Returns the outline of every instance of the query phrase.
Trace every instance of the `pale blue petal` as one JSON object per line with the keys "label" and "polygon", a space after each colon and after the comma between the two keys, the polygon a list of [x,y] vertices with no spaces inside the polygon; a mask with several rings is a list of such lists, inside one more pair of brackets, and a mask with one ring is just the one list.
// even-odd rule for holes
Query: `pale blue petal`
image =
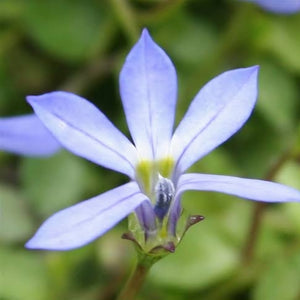
{"label": "pale blue petal", "polygon": [[175,68],[166,54],[151,38],[147,30],[144,30],[139,40],[130,52],[120,74],[120,91],[128,126],[134,142],[141,157],[147,159],[160,158],[166,155],[168,150],[173,128],[177,93],[177,81]]}
{"label": "pale blue petal", "polygon": [[176,160],[175,174],[178,176],[199,159],[211,151],[225,141],[241,128],[250,115],[254,107],[257,95],[257,80],[258,66],[247,68],[228,71],[218,76],[205,85],[196,96],[174,134],[171,145],[171,154]]}
{"label": "pale blue petal", "polygon": [[243,178],[219,175],[197,174],[185,174],[180,177],[178,184],[177,196],[185,191],[190,190],[208,191],[219,192],[233,195],[251,200],[267,202],[300,202],[300,191],[282,184],[261,180]]}
{"label": "pale blue petal", "polygon": [[177,186],[174,200],[170,208],[168,227],[169,232],[172,236],[176,234],[176,225],[181,213],[181,196],[183,192],[190,190],[205,191],[218,192],[232,195],[251,200],[258,201],[275,203],[278,202],[300,202],[300,191],[282,184],[261,180],[243,178],[228,176],[192,173],[190,174],[184,174],[180,176]]}
{"label": "pale blue petal", "polygon": [[27,115],[12,117],[0,118],[0,149],[5,151],[17,154],[29,156],[48,156],[53,154],[60,149],[60,145],[52,135],[45,127],[38,117],[33,114]]}
{"label": "pale blue petal", "polygon": [[153,233],[156,229],[156,216],[152,205],[150,201],[144,201],[140,206],[136,208],[136,214],[141,225],[146,235],[151,235],[151,231]]}
{"label": "pale blue petal", "polygon": [[62,145],[72,152],[89,160],[95,163],[125,174],[133,178],[134,176],[134,168],[137,157],[135,148],[125,136],[107,119],[103,113],[96,108],[93,104],[78,96],[67,92],[53,92],[39,96],[28,96],[27,99],[40,119]]}
{"label": "pale blue petal", "polygon": [[300,11],[300,0],[242,0],[245,1],[252,2],[257,4],[261,6],[263,8],[272,12],[277,13],[288,14],[295,13]]}
{"label": "pale blue petal", "polygon": [[26,247],[32,249],[63,250],[68,250],[83,246],[104,234],[135,209],[140,204],[147,199],[145,195],[141,193],[138,186],[135,182],[131,182],[90,199],[65,209],[53,215],[43,223],[34,236],[27,242]]}
{"label": "pale blue petal", "polygon": [[181,195],[179,194],[177,194],[173,202],[170,207],[169,214],[168,223],[167,225],[169,234],[175,237],[176,235],[177,223],[180,217],[182,212],[181,199]]}

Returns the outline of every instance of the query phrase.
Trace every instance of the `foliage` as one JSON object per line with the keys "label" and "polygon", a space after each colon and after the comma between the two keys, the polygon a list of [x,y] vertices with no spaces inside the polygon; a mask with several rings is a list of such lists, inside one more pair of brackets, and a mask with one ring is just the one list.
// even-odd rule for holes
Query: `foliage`
{"label": "foliage", "polygon": [[[168,53],[176,66],[179,78],[178,113],[177,120],[181,119],[191,99],[205,82],[225,70],[257,64],[261,66],[258,104],[247,125],[227,143],[192,167],[193,171],[249,177],[270,178],[300,189],[300,54],[300,37],[297,29],[300,23],[300,14],[280,15],[265,11],[250,3],[220,0],[176,0],[170,1],[136,0],[74,1],[2,0],[0,4],[0,101],[1,116],[29,113],[31,108],[25,103],[25,96],[61,89],[77,93],[91,100],[114,121],[117,126],[127,132],[117,90],[118,74],[126,54],[138,37],[142,28],[147,27],[155,39]],[[64,253],[27,251],[22,246],[46,216],[81,199],[88,198],[124,182],[123,176],[93,165],[67,152],[62,152],[52,157],[40,159],[22,158],[0,152],[0,187],[0,300],[28,300],[72,299],[77,300],[112,299],[123,283],[134,256],[130,243],[119,238],[126,229],[125,221],[96,242],[84,248]],[[207,218],[190,230],[176,252],[155,265],[141,293],[140,299],[219,299],[290,300],[299,299],[300,257],[300,204],[268,205],[265,209],[254,252],[250,260],[243,259],[255,204],[228,196],[212,193],[189,192],[184,196],[186,211],[203,215]]]}

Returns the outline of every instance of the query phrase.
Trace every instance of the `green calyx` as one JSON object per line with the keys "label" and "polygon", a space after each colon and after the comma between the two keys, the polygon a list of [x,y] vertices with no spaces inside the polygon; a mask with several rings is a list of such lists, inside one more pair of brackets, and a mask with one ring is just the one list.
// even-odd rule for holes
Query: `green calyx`
{"label": "green calyx", "polygon": [[123,234],[122,238],[129,240],[133,242],[138,256],[139,261],[143,264],[152,264],[169,254],[175,252],[176,248],[182,240],[185,234],[190,227],[204,220],[204,217],[200,215],[191,215],[183,210],[182,214],[177,224],[177,231],[176,236],[169,235],[166,229],[166,223],[159,227],[153,236],[150,236],[146,241],[145,237],[145,233],[142,229],[137,220],[135,214],[131,214],[129,217],[129,232]]}

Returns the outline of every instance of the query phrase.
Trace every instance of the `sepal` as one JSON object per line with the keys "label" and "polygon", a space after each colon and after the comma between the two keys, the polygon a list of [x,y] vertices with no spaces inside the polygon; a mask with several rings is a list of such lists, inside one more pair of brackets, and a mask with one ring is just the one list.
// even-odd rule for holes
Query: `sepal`
{"label": "sepal", "polygon": [[144,232],[139,224],[138,224],[136,216],[134,214],[130,215],[129,220],[129,228],[130,230],[122,235],[122,238],[133,242],[135,248],[139,256],[146,260],[158,260],[167,255],[171,253],[174,253],[177,247],[190,227],[204,220],[204,217],[200,215],[190,215],[183,211],[178,221],[176,229],[176,235],[168,234],[166,228],[166,222],[159,228],[150,236]]}

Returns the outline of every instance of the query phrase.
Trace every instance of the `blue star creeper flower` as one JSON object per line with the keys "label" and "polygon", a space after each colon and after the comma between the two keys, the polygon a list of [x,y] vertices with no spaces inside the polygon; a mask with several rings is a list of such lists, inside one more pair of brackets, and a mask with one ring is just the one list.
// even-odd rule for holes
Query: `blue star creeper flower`
{"label": "blue star creeper flower", "polygon": [[[173,251],[184,233],[178,224],[182,217],[181,196],[186,190],[214,191],[233,195],[252,200],[270,202],[300,201],[300,192],[292,188],[272,182],[219,175],[198,174],[184,173],[191,165],[221,144],[241,128],[253,110],[257,95],[257,66],[229,71],[218,76],[205,85],[196,96],[179,125],[173,133],[173,129],[177,92],[177,81],[175,68],[167,55],[151,38],[148,32],[144,30],[139,40],[130,52],[120,74],[120,91],[127,122],[134,144],[129,141],[94,105],[79,96],[65,92],[53,92],[38,96],[28,96],[28,101],[40,119],[66,149],[97,164],[127,175],[130,182],[90,199],[58,212],[45,221],[33,237],[26,245],[27,248],[56,250],[68,250],[82,246],[99,237],[128,215],[134,212],[131,219],[131,233],[126,237],[135,241],[143,251],[153,252],[160,247]],[[186,219],[186,228],[192,223],[202,218]]]}
{"label": "blue star creeper flower", "polygon": [[39,119],[35,114],[28,115],[0,118],[0,150],[2,150],[16,154],[28,156],[48,156],[53,154],[60,149],[60,145],[57,141]]}
{"label": "blue star creeper flower", "polygon": [[270,11],[275,13],[290,14],[298,12],[300,9],[300,0],[242,0],[245,1],[252,2],[257,4],[261,6],[263,8]]}

